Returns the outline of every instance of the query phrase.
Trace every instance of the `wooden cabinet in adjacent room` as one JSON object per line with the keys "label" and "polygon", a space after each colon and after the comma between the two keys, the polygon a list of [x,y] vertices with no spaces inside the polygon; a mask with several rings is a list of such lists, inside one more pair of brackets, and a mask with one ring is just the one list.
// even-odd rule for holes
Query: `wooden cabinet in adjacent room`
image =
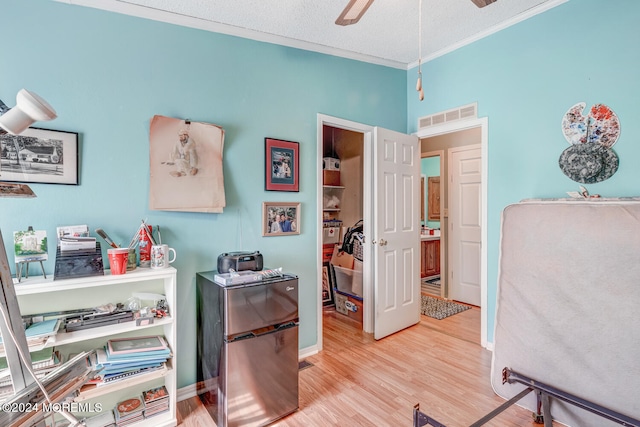
{"label": "wooden cabinet in adjacent room", "polygon": [[440,275],[440,239],[434,239],[432,240],[421,240],[421,278]]}
{"label": "wooden cabinet in adjacent room", "polygon": [[440,177],[439,176],[435,177],[428,177],[428,221],[440,221]]}

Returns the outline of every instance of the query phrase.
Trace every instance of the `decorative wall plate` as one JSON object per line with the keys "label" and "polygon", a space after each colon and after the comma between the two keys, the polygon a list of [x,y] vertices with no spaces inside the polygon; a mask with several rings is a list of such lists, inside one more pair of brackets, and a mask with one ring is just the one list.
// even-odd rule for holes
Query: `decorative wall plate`
{"label": "decorative wall plate", "polygon": [[563,173],[574,181],[585,184],[590,184],[600,182],[610,178],[617,171],[619,164],[619,159],[613,150],[596,143],[586,143],[582,144],[574,144],[563,151],[559,159],[559,165]]}
{"label": "decorative wall plate", "polygon": [[607,106],[603,104],[595,104],[590,110],[586,117],[583,113],[586,107],[586,103],[582,102],[574,105],[564,115],[562,121],[562,131],[565,138],[572,145],[584,143],[596,143],[608,148],[612,147],[616,142],[620,134],[620,123],[616,114]]}

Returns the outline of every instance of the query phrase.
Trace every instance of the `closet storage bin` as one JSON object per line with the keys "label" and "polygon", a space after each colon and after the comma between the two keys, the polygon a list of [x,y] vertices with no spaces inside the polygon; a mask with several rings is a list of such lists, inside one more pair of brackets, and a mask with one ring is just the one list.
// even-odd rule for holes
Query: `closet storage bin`
{"label": "closet storage bin", "polygon": [[351,269],[333,265],[337,290],[342,293],[362,298],[363,292],[363,288],[362,269]]}

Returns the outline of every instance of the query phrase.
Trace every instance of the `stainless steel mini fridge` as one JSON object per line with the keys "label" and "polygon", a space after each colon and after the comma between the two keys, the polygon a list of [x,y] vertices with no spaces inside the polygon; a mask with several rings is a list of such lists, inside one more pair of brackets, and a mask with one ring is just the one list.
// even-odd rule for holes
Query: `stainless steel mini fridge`
{"label": "stainless steel mini fridge", "polygon": [[252,426],[263,426],[298,410],[298,277],[290,275],[237,285],[222,286],[214,281],[215,271],[197,273],[198,377],[200,398],[219,427]]}

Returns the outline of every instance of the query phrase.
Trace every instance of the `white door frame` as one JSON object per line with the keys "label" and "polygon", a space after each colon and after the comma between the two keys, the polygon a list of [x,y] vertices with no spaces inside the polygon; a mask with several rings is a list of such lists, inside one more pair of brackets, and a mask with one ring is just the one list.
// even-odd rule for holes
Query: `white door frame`
{"label": "white door frame", "polygon": [[[316,211],[317,235],[316,255],[317,265],[317,337],[317,351],[321,351],[323,347],[323,323],[322,282],[322,256],[321,245],[323,234],[322,224],[323,220],[322,206],[323,202],[323,174],[320,161],[323,156],[323,125],[354,131],[363,134],[364,145],[363,150],[363,218],[364,228],[363,233],[366,238],[372,236],[372,190],[373,184],[372,173],[373,157],[372,144],[374,127],[360,123],[322,114],[317,114],[317,160],[317,207]],[[369,333],[373,332],[373,318],[374,310],[373,298],[374,292],[372,263],[365,260],[371,260],[371,245],[365,244],[363,248],[363,308],[363,331]]]}
{"label": "white door frame", "polygon": [[481,251],[481,315],[481,343],[482,347],[492,349],[488,347],[487,337],[488,333],[487,328],[487,227],[487,204],[488,160],[488,117],[472,119],[448,123],[423,129],[413,134],[421,139],[479,127],[481,131],[481,158],[482,156],[481,186],[482,208],[481,213],[482,217],[481,222],[482,226],[481,237],[482,246]]}

